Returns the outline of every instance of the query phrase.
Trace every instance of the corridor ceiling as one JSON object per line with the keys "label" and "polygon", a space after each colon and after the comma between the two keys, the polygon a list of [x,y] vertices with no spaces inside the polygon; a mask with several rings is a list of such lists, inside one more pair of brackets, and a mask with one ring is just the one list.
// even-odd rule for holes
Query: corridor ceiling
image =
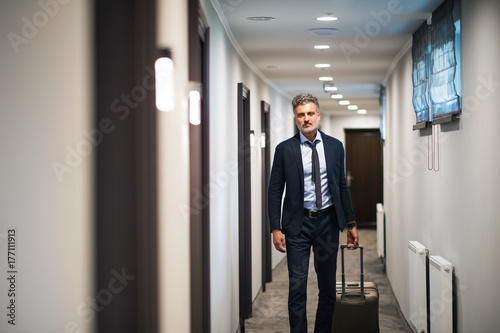
{"label": "corridor ceiling", "polygon": [[[380,87],[401,51],[410,47],[412,34],[431,14],[443,0],[213,0],[229,34],[243,58],[268,82],[290,97],[305,91],[316,95],[320,100],[321,112],[337,115],[357,114],[355,110],[349,110],[323,90],[323,83],[333,83],[346,100],[373,115],[379,115],[379,93]],[[329,16],[338,17],[337,21],[317,21],[316,17]],[[322,50],[314,49],[314,45],[329,45],[330,49]],[[315,64],[331,64],[330,68],[316,68]],[[322,82],[318,79],[325,76],[334,80]],[[259,19],[266,17],[272,20]]]}

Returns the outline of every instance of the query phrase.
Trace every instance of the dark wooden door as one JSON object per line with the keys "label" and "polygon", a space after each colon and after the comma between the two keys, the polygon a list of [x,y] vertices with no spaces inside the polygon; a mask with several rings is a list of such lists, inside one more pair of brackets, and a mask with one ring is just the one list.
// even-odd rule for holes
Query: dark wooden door
{"label": "dark wooden door", "polygon": [[379,129],[365,129],[359,130],[355,130],[345,130],[346,138],[346,177],[350,192],[355,216],[359,227],[372,227],[376,225],[376,204],[383,202],[383,169],[382,146]]}
{"label": "dark wooden door", "polygon": [[[149,72],[159,54],[156,48],[156,21],[155,0],[120,0],[98,1],[93,2],[94,90],[94,129],[101,129],[105,120],[111,130],[95,148],[95,164],[94,203],[95,207],[94,242],[95,277],[94,282],[93,303],[90,320],[96,315],[96,321],[90,324],[99,333],[112,333],[159,332],[159,303],[157,219],[158,204],[157,185],[157,113],[155,105],[155,93]],[[131,92],[133,104],[123,103],[110,108],[124,92]],[[123,285],[113,283],[119,278]]]}
{"label": "dark wooden door", "polygon": [[272,264],[271,243],[272,239],[268,214],[268,191],[270,176],[271,156],[270,137],[271,133],[270,124],[270,105],[264,101],[261,101],[261,135],[264,137],[261,137],[262,171],[262,253],[262,291],[265,292],[267,283],[272,281]]}
{"label": "dark wooden door", "polygon": [[245,333],[245,319],[252,318],[252,265],[251,230],[251,157],[250,134],[250,90],[242,83],[238,83],[238,164],[239,170],[238,183],[239,191],[238,195],[239,211],[239,274],[240,332]]}
{"label": "dark wooden door", "polygon": [[190,159],[190,240],[191,294],[191,333],[211,333],[210,282],[210,201],[209,136],[209,28],[204,15],[199,6],[198,0],[188,0],[189,16],[189,81],[201,86],[200,97],[200,112],[194,119],[199,118],[199,122],[190,120],[189,131],[190,139],[189,143]]}

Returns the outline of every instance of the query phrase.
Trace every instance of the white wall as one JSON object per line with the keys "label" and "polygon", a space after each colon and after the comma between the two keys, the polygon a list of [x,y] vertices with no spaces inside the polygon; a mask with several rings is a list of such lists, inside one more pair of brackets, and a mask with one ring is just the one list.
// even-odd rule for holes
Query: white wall
{"label": "white wall", "polygon": [[365,115],[339,116],[329,115],[325,113],[321,115],[321,130],[327,134],[336,138],[342,142],[345,146],[345,129],[350,129],[379,128],[380,124],[380,117],[371,115]]}
{"label": "white wall", "polygon": [[189,221],[189,128],[187,102],[188,86],[187,1],[158,0],[158,34],[157,43],[159,48],[170,48],[173,54],[175,83],[175,110],[170,112],[158,112],[158,128],[159,216],[158,226],[159,258],[159,271],[160,307],[159,311],[160,325],[160,332],[190,332],[190,264]]}
{"label": "white wall", "polygon": [[497,17],[500,13],[500,3],[492,0],[463,0],[462,11],[463,113],[457,130],[443,131],[441,135],[440,171],[427,171],[427,137],[411,130],[415,120],[412,104],[411,51],[402,58],[387,84],[387,135],[384,166],[385,170],[384,198],[387,222],[387,272],[393,289],[404,314],[408,318],[412,315],[409,311],[407,244],[408,240],[416,240],[428,247],[431,255],[441,255],[455,265],[458,292],[457,309],[458,332],[497,332],[500,325],[500,320],[496,310],[498,301],[500,270],[496,241],[500,233],[499,215],[500,181],[498,170],[500,159],[498,122],[500,122],[499,106],[500,67],[498,60],[500,49],[496,34],[500,27]]}
{"label": "white wall", "polygon": [[211,196],[210,214],[211,226],[211,290],[212,332],[236,332],[239,326],[238,239],[238,170],[237,105],[237,83],[242,82],[250,91],[251,117],[251,129],[255,131],[256,140],[252,152],[251,172],[252,184],[251,192],[252,216],[252,296],[256,298],[261,286],[261,161],[261,150],[259,144],[261,122],[260,111],[260,101],[264,100],[271,105],[272,146],[293,134],[293,123],[285,112],[289,111],[287,98],[266,83],[244,62],[227,36],[216,10],[210,1],[201,1],[210,26],[210,104],[210,174],[215,186]]}
{"label": "white wall", "polygon": [[[294,135],[295,127],[293,112],[291,102],[291,100],[286,100],[275,98],[274,97],[271,103],[272,107],[271,112],[271,164],[274,158],[275,149],[278,144],[283,141]],[[286,255],[276,250],[271,239],[272,265],[273,270],[286,256]]]}
{"label": "white wall", "polygon": [[[90,309],[89,299],[97,297],[93,290],[93,204],[92,171],[94,147],[83,133],[92,130],[92,71],[92,40],[91,1],[51,1],[1,1],[0,6],[0,54],[1,64],[0,87],[1,113],[0,130],[0,253],[2,272],[0,283],[0,302],[2,309],[0,332],[62,332],[66,331],[93,332],[95,312]],[[15,297],[8,297],[7,262],[8,231],[11,227],[16,229],[15,250]],[[16,315],[15,326],[8,323],[7,306],[15,299]],[[53,162],[58,163],[59,171],[54,171]],[[71,157],[69,151],[76,151]]]}

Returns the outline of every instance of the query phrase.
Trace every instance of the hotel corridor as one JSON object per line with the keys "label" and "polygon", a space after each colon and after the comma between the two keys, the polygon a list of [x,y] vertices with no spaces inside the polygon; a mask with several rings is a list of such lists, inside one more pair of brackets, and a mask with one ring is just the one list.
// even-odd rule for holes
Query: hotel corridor
{"label": "hotel corridor", "polygon": [[[364,250],[365,280],[378,284],[380,332],[499,333],[500,260],[497,246],[500,233],[500,111],[500,42],[500,0],[55,0],[0,1],[0,103],[0,253],[3,275],[0,281],[1,333],[245,333],[288,332],[288,269],[285,255],[272,247],[268,207],[269,182],[277,145],[295,135],[297,128],[291,101],[303,91],[315,95],[321,105],[320,131],[342,142],[345,153],[345,173]],[[308,289],[309,333],[313,327],[317,296],[316,275],[311,264]],[[374,223],[377,203],[383,204],[384,263],[379,258]],[[348,253],[346,281],[358,280],[358,253]]]}
{"label": "hotel corridor", "polygon": [[[288,295],[288,276],[286,258],[273,270],[273,281],[267,285],[265,292],[260,292],[253,304],[253,317],[245,321],[245,333],[282,333],[289,332],[287,301]],[[384,270],[383,261],[377,257],[377,242],[375,229],[359,229],[360,245],[364,247],[364,271],[365,281],[375,282],[379,289],[379,325],[381,333],[412,332],[398,310],[398,305]],[[307,305],[308,325],[309,332],[314,332],[314,321],[317,302],[317,283],[313,265],[313,256],[311,255],[309,270]],[[355,252],[346,251],[345,258],[346,281],[359,281],[359,251]],[[337,277],[337,282],[341,282],[340,249],[339,251]],[[345,241],[345,232],[340,235],[341,243]]]}

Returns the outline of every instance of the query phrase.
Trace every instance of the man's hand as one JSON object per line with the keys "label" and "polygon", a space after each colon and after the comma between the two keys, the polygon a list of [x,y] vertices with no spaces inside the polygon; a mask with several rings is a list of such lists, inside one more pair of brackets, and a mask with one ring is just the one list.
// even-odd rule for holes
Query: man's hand
{"label": "man's hand", "polygon": [[287,251],[285,250],[286,246],[285,237],[280,230],[277,229],[272,231],[273,237],[273,242],[276,249],[281,252],[284,253]]}
{"label": "man's hand", "polygon": [[352,244],[356,246],[360,245],[359,244],[359,240],[358,236],[357,227],[352,227],[354,228],[348,229],[347,236],[347,245]]}

